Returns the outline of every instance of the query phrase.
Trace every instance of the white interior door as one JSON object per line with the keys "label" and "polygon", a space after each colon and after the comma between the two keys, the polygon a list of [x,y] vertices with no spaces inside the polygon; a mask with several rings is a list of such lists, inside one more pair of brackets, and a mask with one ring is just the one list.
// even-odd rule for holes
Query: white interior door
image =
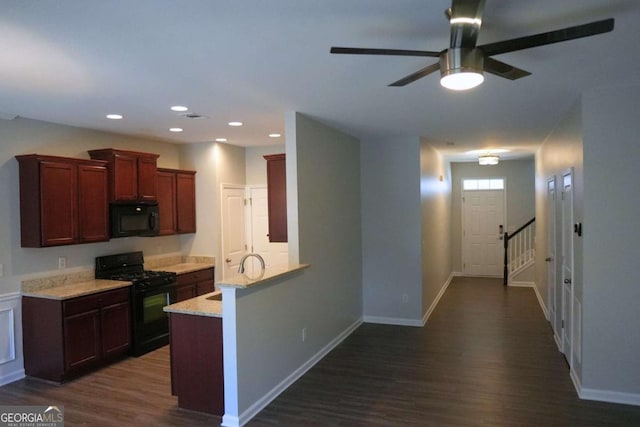
{"label": "white interior door", "polygon": [[573,301],[573,193],[572,172],[566,172],[562,178],[563,185],[562,192],[562,201],[561,205],[562,215],[561,233],[562,237],[562,285],[563,289],[562,294],[562,341],[563,352],[571,366],[572,356],[572,346],[573,342],[572,335]]}
{"label": "white interior door", "polygon": [[[258,253],[264,258],[267,270],[275,267],[286,266],[288,263],[288,243],[270,243],[268,237],[269,233],[267,187],[254,187],[250,189],[251,223],[249,228],[251,233],[249,240],[252,252]],[[260,266],[255,258],[250,258],[251,262],[246,264],[256,268]]]}
{"label": "white interior door", "polygon": [[477,191],[463,191],[463,215],[464,219],[463,226],[463,271],[465,275],[474,276],[501,276],[503,272],[503,233],[506,229],[504,206],[504,190],[477,190]]}
{"label": "white interior door", "polygon": [[557,242],[556,233],[556,199],[555,176],[547,182],[548,191],[547,196],[547,255],[546,259],[547,265],[547,285],[548,289],[547,296],[550,323],[559,342],[561,335],[560,323],[556,317],[557,298],[556,294],[557,284],[556,249]]}
{"label": "white interior door", "polygon": [[237,271],[240,259],[246,252],[245,225],[245,189],[242,187],[230,186],[223,186],[222,193],[222,252],[224,261],[223,266],[223,278],[231,277],[238,274]]}

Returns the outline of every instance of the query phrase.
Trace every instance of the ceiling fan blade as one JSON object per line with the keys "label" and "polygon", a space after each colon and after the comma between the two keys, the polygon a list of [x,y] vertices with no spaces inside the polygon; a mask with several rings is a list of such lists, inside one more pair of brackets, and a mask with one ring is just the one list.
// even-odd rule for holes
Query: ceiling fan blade
{"label": "ceiling fan blade", "polygon": [[484,59],[483,71],[505,78],[512,80],[515,80],[532,74],[527,71],[517,68],[505,63],[492,58],[488,57]]}
{"label": "ceiling fan blade", "polygon": [[388,85],[388,86],[401,87],[413,82],[434,72],[440,70],[440,66],[439,62],[438,62],[425,67],[420,70],[401,79],[395,82]]}
{"label": "ceiling fan blade", "polygon": [[576,39],[595,35],[612,31],[614,27],[614,18],[604,20],[562,29],[519,38],[492,43],[479,46],[487,56],[497,55],[510,52]]}
{"label": "ceiling fan blade", "polygon": [[451,28],[450,45],[451,48],[468,48],[472,49],[476,46],[483,15],[485,0],[452,0],[452,5],[446,14],[449,18]]}
{"label": "ceiling fan blade", "polygon": [[331,47],[330,53],[335,54],[348,54],[371,55],[407,56],[428,57],[440,57],[440,52],[416,50],[385,49],[356,48],[350,47]]}

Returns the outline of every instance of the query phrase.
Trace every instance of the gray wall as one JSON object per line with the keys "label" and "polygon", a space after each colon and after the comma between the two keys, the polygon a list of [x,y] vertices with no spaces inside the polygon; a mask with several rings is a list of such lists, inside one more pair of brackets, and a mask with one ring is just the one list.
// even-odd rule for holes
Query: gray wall
{"label": "gray wall", "polygon": [[[366,321],[392,323],[418,322],[422,317],[422,281],[420,175],[420,141],[417,137],[379,141],[363,141],[361,145],[361,193],[362,201],[363,311]],[[402,295],[407,294],[407,303],[403,302]]]}
{"label": "gray wall", "polygon": [[425,316],[431,308],[438,295],[449,278],[452,271],[450,254],[451,242],[451,180],[450,165],[444,161],[439,152],[431,145],[427,141],[423,140],[420,145],[420,184],[421,200],[422,276],[422,307],[421,316]]}
{"label": "gray wall", "polygon": [[246,165],[246,185],[255,186],[266,186],[267,184],[266,161],[263,156],[266,155],[284,153],[285,151],[285,144],[276,145],[261,147],[248,147],[245,149]]}
{"label": "gray wall", "polygon": [[529,220],[535,215],[535,187],[534,158],[529,159],[500,161],[498,165],[492,166],[481,166],[476,162],[451,162],[452,189],[451,234],[451,251],[452,267],[455,272],[462,272],[462,179],[467,178],[478,178],[501,177],[506,178],[507,214],[507,231],[514,231]]}
{"label": "gray wall", "polygon": [[[311,264],[309,268],[292,276],[252,290],[237,290],[237,336],[239,413],[245,413],[265,395],[306,363],[339,336],[360,322],[362,307],[362,286],[360,178],[359,142],[353,138],[300,114],[291,113],[286,116],[287,134],[286,150],[287,158],[287,192],[289,219],[290,252],[299,253],[300,262]],[[306,342],[301,340],[301,328],[307,328]],[[299,251],[294,250],[291,242],[299,242]]]}
{"label": "gray wall", "polygon": [[640,284],[638,278],[638,244],[640,240],[640,226],[638,216],[640,212],[640,169],[637,164],[640,159],[640,122],[637,115],[640,110],[640,84],[591,90],[583,96],[584,162],[584,237],[583,340],[584,350],[582,384],[586,388],[635,394],[635,401],[640,403],[640,308]]}

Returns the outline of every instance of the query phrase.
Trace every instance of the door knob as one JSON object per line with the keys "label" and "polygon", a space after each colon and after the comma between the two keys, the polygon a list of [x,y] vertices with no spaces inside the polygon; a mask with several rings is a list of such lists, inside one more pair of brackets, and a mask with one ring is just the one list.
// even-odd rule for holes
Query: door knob
{"label": "door knob", "polygon": [[545,262],[549,262],[553,261],[553,258],[551,257],[547,257],[546,259],[545,257]]}
{"label": "door knob", "polygon": [[232,260],[230,258],[226,258],[225,261],[226,263],[230,263]]}
{"label": "door knob", "polygon": [[573,281],[569,278],[565,279],[564,278],[564,283],[567,284],[573,283],[571,282]]}

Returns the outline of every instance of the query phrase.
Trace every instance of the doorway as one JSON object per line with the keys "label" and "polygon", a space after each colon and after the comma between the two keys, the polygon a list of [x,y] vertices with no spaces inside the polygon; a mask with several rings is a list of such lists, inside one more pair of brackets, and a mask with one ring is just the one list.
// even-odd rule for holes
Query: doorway
{"label": "doorway", "polygon": [[557,296],[556,292],[557,286],[557,271],[556,254],[557,242],[556,231],[557,227],[556,208],[556,178],[554,176],[547,181],[547,255],[545,259],[547,271],[547,286],[548,290],[547,297],[548,301],[549,319],[556,338],[558,343],[560,343],[562,332],[560,327],[560,323],[557,318]]}
{"label": "doorway", "polygon": [[[249,187],[250,212],[249,243],[251,252],[258,253],[264,258],[267,271],[275,267],[284,266],[288,264],[288,243],[273,243],[269,241],[268,200],[267,187]],[[258,267],[257,261],[251,257],[252,267]]]}
{"label": "doorway", "polygon": [[241,258],[245,254],[247,249],[245,229],[246,225],[245,220],[245,186],[222,185],[222,201],[221,205],[222,213],[221,217],[222,251],[222,255],[224,260],[223,267],[223,278],[228,278],[236,275]]}
{"label": "doorway", "polygon": [[561,267],[562,289],[562,350],[570,365],[572,364],[572,353],[573,339],[572,335],[573,305],[574,286],[573,281],[573,254],[574,250],[573,245],[573,172],[570,170],[562,174],[561,220],[561,236],[562,254]]}
{"label": "doorway", "polygon": [[463,274],[467,276],[478,276],[501,277],[503,270],[503,240],[506,229],[505,217],[506,195],[504,178],[494,178],[490,179],[464,179],[462,196],[463,214],[462,244],[463,252]]}

